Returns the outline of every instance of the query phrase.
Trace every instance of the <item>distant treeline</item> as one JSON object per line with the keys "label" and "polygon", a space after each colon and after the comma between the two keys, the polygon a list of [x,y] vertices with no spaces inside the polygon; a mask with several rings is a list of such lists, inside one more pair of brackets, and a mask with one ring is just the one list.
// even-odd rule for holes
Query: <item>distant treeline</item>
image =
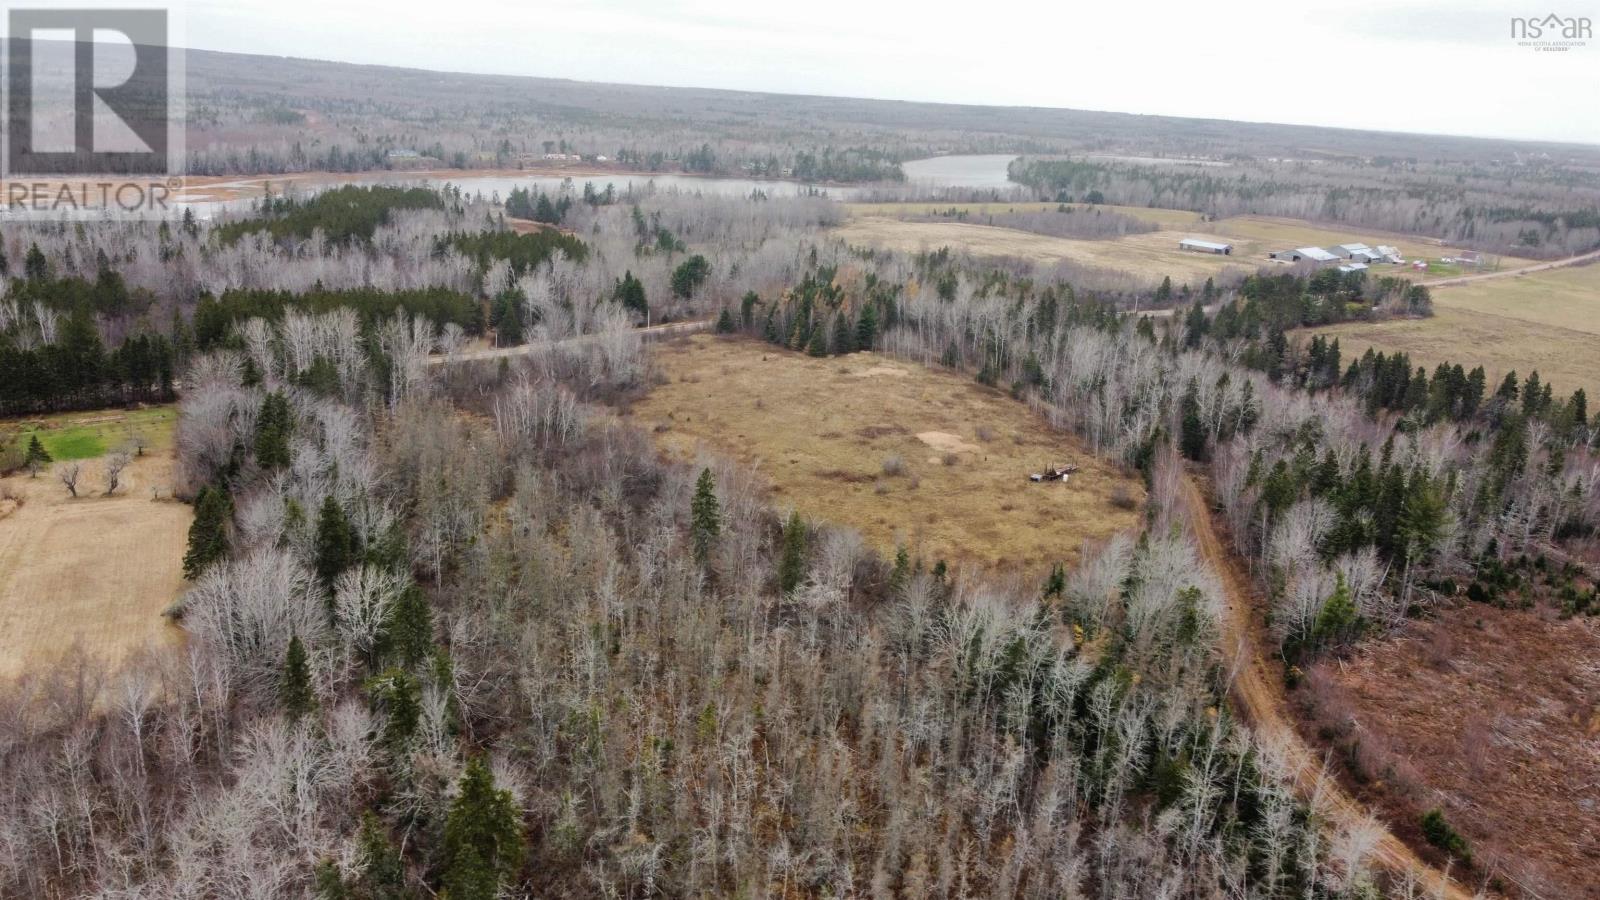
{"label": "distant treeline", "polygon": [[308,239],[319,229],[330,241],[343,244],[352,240],[370,241],[378,226],[389,223],[391,211],[403,209],[443,209],[445,201],[438,192],[425,188],[405,188],[379,185],[371,186],[348,185],[319,193],[306,201],[291,197],[269,197],[261,201],[257,218],[224,224],[216,229],[217,238],[228,245],[247,234],[265,231],[278,241],[289,237]]}
{"label": "distant treeline", "polygon": [[1561,173],[1523,172],[1526,180],[1514,183],[1502,173],[1397,161],[1360,166],[1351,162],[1299,165],[1236,159],[1225,166],[1195,166],[1088,159],[1054,159],[1023,157],[1010,163],[1009,178],[1056,200],[1192,210],[1219,216],[1257,214],[1296,217],[1406,233],[1426,234],[1497,253],[1537,257],[1572,255],[1600,246],[1600,198],[1564,182]]}

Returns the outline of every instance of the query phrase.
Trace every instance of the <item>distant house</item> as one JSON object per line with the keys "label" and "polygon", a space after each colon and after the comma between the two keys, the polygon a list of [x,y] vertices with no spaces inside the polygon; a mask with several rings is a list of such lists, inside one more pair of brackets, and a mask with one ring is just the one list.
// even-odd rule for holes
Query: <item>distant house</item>
{"label": "distant house", "polygon": [[1294,262],[1308,261],[1320,264],[1337,261],[1340,257],[1319,247],[1303,247],[1292,250],[1280,251],[1269,253],[1269,258]]}
{"label": "distant house", "polygon": [[1179,246],[1181,250],[1200,252],[1223,255],[1230,255],[1233,248],[1231,244],[1220,243],[1196,239],[1185,239],[1180,241]]}
{"label": "distant house", "polygon": [[1393,264],[1402,264],[1404,260],[1398,249],[1394,247],[1386,245],[1380,245],[1375,249],[1381,258],[1381,261]]}

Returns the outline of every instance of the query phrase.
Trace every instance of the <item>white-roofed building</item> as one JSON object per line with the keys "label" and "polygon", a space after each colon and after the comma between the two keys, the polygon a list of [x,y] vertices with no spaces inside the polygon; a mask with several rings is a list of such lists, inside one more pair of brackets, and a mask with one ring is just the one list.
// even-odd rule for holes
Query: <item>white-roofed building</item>
{"label": "white-roofed building", "polygon": [[1274,252],[1269,254],[1269,258],[1296,262],[1308,261],[1320,264],[1337,261],[1340,257],[1319,247],[1304,247],[1291,250]]}
{"label": "white-roofed building", "polygon": [[1230,255],[1233,248],[1231,244],[1222,243],[1190,238],[1181,240],[1179,246],[1181,250],[1226,255]]}

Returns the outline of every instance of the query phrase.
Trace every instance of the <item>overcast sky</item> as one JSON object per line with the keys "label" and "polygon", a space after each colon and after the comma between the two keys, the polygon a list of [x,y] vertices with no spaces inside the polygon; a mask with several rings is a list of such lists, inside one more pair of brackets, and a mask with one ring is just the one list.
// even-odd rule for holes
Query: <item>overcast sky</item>
{"label": "overcast sky", "polygon": [[1154,0],[1055,0],[999,3],[861,0],[648,0],[459,0],[419,3],[378,0],[188,0],[186,45],[193,47],[471,72],[980,104],[1027,105],[1410,131],[1600,143],[1600,41],[1565,52],[1538,52],[1511,39],[1512,15],[1600,18],[1600,0],[1454,0],[1450,2],[1285,0],[1158,2]]}

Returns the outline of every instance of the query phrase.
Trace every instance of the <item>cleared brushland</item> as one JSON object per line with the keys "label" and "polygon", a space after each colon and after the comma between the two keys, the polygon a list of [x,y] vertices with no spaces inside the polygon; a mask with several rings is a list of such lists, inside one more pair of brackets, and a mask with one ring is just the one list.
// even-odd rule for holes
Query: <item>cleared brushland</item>
{"label": "cleared brushland", "polygon": [[1486,868],[1506,873],[1531,896],[1600,898],[1593,867],[1600,854],[1600,686],[1600,628],[1589,616],[1560,620],[1547,610],[1516,610],[1466,602],[1393,637],[1365,643],[1353,658],[1322,663],[1310,672],[1300,697],[1316,709],[1315,729],[1332,744],[1329,755],[1353,773],[1358,796],[1382,810],[1397,829],[1420,838],[1420,818],[1427,810],[1439,808]]}
{"label": "cleared brushland", "polygon": [[1337,336],[1347,360],[1371,347],[1384,352],[1405,351],[1415,363],[1430,368],[1445,360],[1469,368],[1483,364],[1492,384],[1512,370],[1524,377],[1534,369],[1562,396],[1581,386],[1593,398],[1600,387],[1600,265],[1589,265],[1438,288],[1433,294],[1435,315],[1429,319],[1347,324],[1316,329],[1315,333]]}
{"label": "cleared brushland", "polygon": [[[878,551],[891,555],[899,544],[927,560],[1036,569],[1076,561],[1083,546],[1137,525],[1144,494],[1139,480],[1096,458],[1074,439],[1052,430],[1026,406],[963,375],[933,370],[869,353],[819,359],[748,341],[698,337],[652,348],[660,383],[633,405],[628,415],[673,455],[692,460],[707,450],[755,466],[771,483],[774,505],[796,507],[803,515],[857,528]],[[1027,474],[1058,463],[1078,463],[1083,469],[1067,483],[1031,484]]]}
{"label": "cleared brushland", "polygon": [[[11,678],[45,667],[74,652],[115,665],[146,647],[174,647],[181,639],[181,631],[160,614],[182,589],[181,560],[192,515],[189,506],[171,499],[173,410],[166,407],[133,414],[148,442],[143,456],[136,457],[122,473],[117,493],[104,497],[103,457],[92,453],[94,440],[121,443],[125,435],[121,413],[80,413],[29,422],[44,444],[80,461],[82,471],[76,500],[49,469],[31,479],[25,472],[0,479],[0,678]],[[14,433],[18,423],[8,423],[6,433]]]}

